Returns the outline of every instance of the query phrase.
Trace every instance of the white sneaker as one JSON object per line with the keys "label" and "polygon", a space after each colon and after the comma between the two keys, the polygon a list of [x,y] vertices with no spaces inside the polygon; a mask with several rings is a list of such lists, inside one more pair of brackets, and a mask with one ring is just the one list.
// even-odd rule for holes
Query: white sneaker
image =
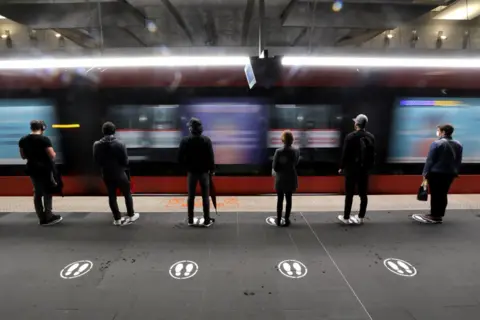
{"label": "white sneaker", "polygon": [[132,223],[125,217],[122,217],[122,218],[118,220],[114,220],[113,225],[116,226],[124,226]]}
{"label": "white sneaker", "polygon": [[352,219],[354,223],[357,224],[363,224],[364,222],[364,218],[361,218],[357,215],[353,215],[355,216],[351,217],[351,221]]}
{"label": "white sneaker", "polygon": [[349,218],[351,219],[344,219],[344,216],[342,215],[338,215],[338,220],[344,224],[351,225],[349,224],[353,224],[355,223],[352,219],[352,217]]}
{"label": "white sneaker", "polygon": [[127,220],[131,223],[132,223],[139,219],[140,215],[139,213],[134,213],[134,215],[130,217],[126,217]]}

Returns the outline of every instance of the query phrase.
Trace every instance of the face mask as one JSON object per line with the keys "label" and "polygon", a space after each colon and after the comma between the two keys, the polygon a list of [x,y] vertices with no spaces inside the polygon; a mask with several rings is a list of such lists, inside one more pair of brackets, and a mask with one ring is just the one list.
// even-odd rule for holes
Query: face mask
{"label": "face mask", "polygon": [[436,131],[436,136],[439,137],[440,137],[440,132],[438,131]]}

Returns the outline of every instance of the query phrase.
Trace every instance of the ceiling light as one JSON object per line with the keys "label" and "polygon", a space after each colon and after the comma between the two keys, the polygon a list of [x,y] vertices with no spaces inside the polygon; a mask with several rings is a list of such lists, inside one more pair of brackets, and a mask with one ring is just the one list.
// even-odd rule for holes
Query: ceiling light
{"label": "ceiling light", "polygon": [[244,66],[251,62],[249,57],[235,56],[202,56],[198,57],[192,56],[172,56],[168,57],[144,57],[92,58],[76,58],[50,59],[0,60],[0,70],[45,69],[65,69],[88,68],[130,68],[153,67],[178,68],[179,67],[209,67]]}
{"label": "ceiling light", "polygon": [[7,19],[6,17],[0,15],[0,20]]}
{"label": "ceiling light", "polygon": [[434,19],[441,20],[472,20],[480,15],[480,1],[461,0],[442,11],[434,17]]}
{"label": "ceiling light", "polygon": [[2,39],[5,39],[9,36],[7,34],[3,34],[0,36]]}
{"label": "ceiling light", "polygon": [[446,6],[443,5],[439,6],[433,9],[432,12],[438,12],[442,11],[448,7]]}
{"label": "ceiling light", "polygon": [[59,38],[63,36],[59,33],[56,33],[55,36],[57,38]]}
{"label": "ceiling light", "polygon": [[380,56],[370,57],[347,56],[339,57],[330,56],[318,57],[299,57],[290,56],[283,58],[282,63],[285,66],[298,66],[309,67],[332,68],[352,68],[352,69],[364,67],[365,68],[421,68],[426,69],[430,68],[447,69],[480,69],[480,58],[416,58],[384,57]]}

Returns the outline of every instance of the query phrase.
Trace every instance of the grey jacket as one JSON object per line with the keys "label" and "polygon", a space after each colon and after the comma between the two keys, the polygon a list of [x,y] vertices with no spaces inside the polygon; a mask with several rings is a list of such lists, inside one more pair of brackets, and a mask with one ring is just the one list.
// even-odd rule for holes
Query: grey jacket
{"label": "grey jacket", "polygon": [[296,166],[298,165],[300,154],[299,150],[293,147],[283,147],[276,150],[275,154],[273,159],[272,172],[275,176],[275,188],[277,192],[294,192],[298,187],[298,179],[296,170]]}

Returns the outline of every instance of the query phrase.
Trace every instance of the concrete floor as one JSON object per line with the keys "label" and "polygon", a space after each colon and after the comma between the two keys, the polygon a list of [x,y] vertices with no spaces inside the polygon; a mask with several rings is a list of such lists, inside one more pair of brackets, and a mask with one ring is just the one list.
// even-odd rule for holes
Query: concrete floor
{"label": "concrete floor", "polygon": [[[337,212],[313,213],[294,213],[291,228],[278,228],[267,224],[265,220],[271,213],[236,212],[222,213],[210,229],[186,227],[183,213],[144,213],[136,224],[121,228],[111,226],[111,214],[94,212],[64,213],[64,223],[50,227],[39,227],[33,213],[0,213],[0,285],[0,319],[101,319],[115,320],[186,319],[270,319],[301,320],[305,319],[394,320],[447,320],[477,319],[480,312],[480,258],[478,246],[480,239],[480,216],[476,210],[452,210],[443,225],[421,225],[407,219],[411,211],[376,211],[369,213],[369,219],[364,226],[343,226],[336,223]],[[83,275],[80,268],[90,268],[89,262],[81,262],[70,270],[62,270],[73,262],[86,260],[93,263],[90,271]],[[175,270],[175,264],[181,260],[184,265]],[[290,261],[285,265],[278,263],[292,259],[300,262]],[[405,263],[392,260],[388,258],[403,259]],[[73,279],[63,279],[75,276],[76,271],[80,276]],[[173,278],[191,276],[188,280]]]}

